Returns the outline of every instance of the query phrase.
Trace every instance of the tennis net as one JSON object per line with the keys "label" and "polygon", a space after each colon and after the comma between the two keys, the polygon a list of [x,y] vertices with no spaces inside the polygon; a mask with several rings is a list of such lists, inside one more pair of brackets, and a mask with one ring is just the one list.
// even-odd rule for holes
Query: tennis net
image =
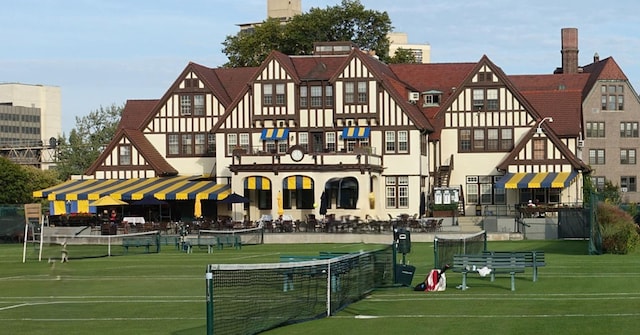
{"label": "tennis net", "polygon": [[225,240],[229,240],[229,238],[234,238],[238,237],[242,245],[252,245],[263,244],[264,240],[264,229],[259,227],[257,228],[242,229],[226,230],[199,230],[199,236],[204,238],[211,237],[221,237]]}
{"label": "tennis net", "polygon": [[323,317],[334,313],[351,303],[359,300],[376,287],[393,286],[393,247],[389,246],[380,250],[340,255],[324,260],[261,264],[212,264],[207,267],[206,277],[207,287],[207,334],[254,334],[280,326]]}
{"label": "tennis net", "polygon": [[436,235],[434,239],[434,268],[441,268],[446,264],[452,263],[454,254],[480,254],[484,251],[486,251],[486,231],[482,231],[474,234],[454,234],[443,236]]}
{"label": "tennis net", "polygon": [[[111,256],[118,256],[128,254],[155,253],[160,252],[159,231],[151,231],[149,232],[135,233],[115,235],[48,235],[43,236],[42,251],[42,259],[52,261],[56,261],[61,259],[63,249],[66,251],[70,260],[76,259],[106,257]],[[29,250],[26,255],[27,259],[36,260],[39,258],[39,243],[32,243],[28,246]]]}

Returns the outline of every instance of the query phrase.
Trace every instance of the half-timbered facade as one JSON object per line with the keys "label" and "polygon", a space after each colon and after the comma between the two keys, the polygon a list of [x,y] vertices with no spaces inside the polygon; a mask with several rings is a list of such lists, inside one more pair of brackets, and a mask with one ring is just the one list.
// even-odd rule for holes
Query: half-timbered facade
{"label": "half-timbered facade", "polygon": [[[349,43],[323,43],[316,46],[316,55],[290,57],[274,50],[258,68],[212,69],[191,62],[159,100],[132,100],[127,103],[116,136],[82,179],[94,180],[93,184],[71,184],[37,194],[53,200],[89,200],[108,193],[129,201],[150,194],[181,203],[181,217],[210,216],[234,212],[234,219],[255,221],[265,214],[275,217],[283,213],[304,221],[309,215],[328,214],[380,218],[405,214],[427,215],[444,191],[451,195],[460,215],[482,215],[477,205],[500,215],[529,200],[554,205],[582,202],[583,176],[590,171],[584,146],[583,103],[596,99],[606,71],[589,70],[545,75],[508,76],[485,55],[476,62],[460,63],[387,65]],[[239,212],[229,206],[217,204],[233,191],[251,199]],[[588,138],[596,134],[594,124],[587,123]],[[86,202],[77,209],[86,209]]]}

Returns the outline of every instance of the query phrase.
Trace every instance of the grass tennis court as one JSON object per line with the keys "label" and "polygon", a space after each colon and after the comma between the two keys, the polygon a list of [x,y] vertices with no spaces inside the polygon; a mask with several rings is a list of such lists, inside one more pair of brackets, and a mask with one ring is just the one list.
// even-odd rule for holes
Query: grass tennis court
{"label": "grass tennis court", "polygon": [[[532,282],[530,267],[525,274],[517,275],[516,292],[509,291],[509,275],[500,275],[493,284],[487,279],[472,275],[468,279],[469,290],[461,291],[454,288],[461,282],[460,274],[447,272],[447,290],[443,292],[414,292],[409,286],[378,290],[365,299],[348,307],[333,317],[271,330],[265,334],[425,334],[466,334],[479,332],[494,334],[594,334],[598,333],[637,334],[640,322],[640,254],[587,256],[587,241],[518,241],[514,242],[489,242],[489,250],[545,250],[547,266],[540,268],[538,282]],[[316,255],[319,251],[355,251],[372,249],[377,246],[358,244],[295,244],[246,246],[239,250],[228,248],[209,254],[203,249],[187,255],[165,245],[159,254],[136,254],[118,257],[74,260],[53,266],[46,261],[22,263],[22,245],[0,245],[0,315],[2,334],[205,334],[205,268],[208,263],[249,263],[278,262],[280,254]],[[406,262],[417,267],[413,285],[424,279],[433,264],[433,245],[429,243],[413,243]]]}

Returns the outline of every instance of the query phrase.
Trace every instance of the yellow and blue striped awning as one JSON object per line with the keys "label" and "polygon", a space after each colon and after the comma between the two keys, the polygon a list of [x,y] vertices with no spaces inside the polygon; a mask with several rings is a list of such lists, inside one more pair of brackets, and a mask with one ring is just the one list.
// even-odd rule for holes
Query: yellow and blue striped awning
{"label": "yellow and blue striped awning", "polygon": [[271,188],[271,182],[268,178],[259,176],[250,176],[245,179],[244,183],[244,187],[245,189],[254,190],[270,190]]}
{"label": "yellow and blue striped awning", "polygon": [[280,128],[276,129],[263,129],[261,135],[261,140],[286,140],[288,136],[289,130],[288,128]]}
{"label": "yellow and blue striped awning", "polygon": [[508,173],[496,182],[495,188],[517,189],[528,188],[564,188],[568,187],[577,175],[576,170],[571,172],[551,172],[529,173]]}
{"label": "yellow and blue striped awning", "polygon": [[343,129],[342,136],[343,139],[354,139],[369,138],[370,132],[370,128],[368,127],[348,127]]}
{"label": "yellow and blue striped awning", "polygon": [[297,175],[298,176],[289,176],[283,180],[283,190],[298,190],[302,189],[305,190],[309,190],[313,189],[313,181],[310,177]]}
{"label": "yellow and blue striped awning", "polygon": [[115,179],[71,180],[49,188],[33,192],[34,198],[46,198],[50,200],[96,200],[105,195],[109,195],[116,199],[125,200],[140,200],[146,195],[152,195],[160,200],[193,200],[198,199],[219,200],[224,198],[231,192],[229,184],[219,184],[214,181],[197,179],[197,176],[179,176],[177,177],[135,178],[129,179]]}

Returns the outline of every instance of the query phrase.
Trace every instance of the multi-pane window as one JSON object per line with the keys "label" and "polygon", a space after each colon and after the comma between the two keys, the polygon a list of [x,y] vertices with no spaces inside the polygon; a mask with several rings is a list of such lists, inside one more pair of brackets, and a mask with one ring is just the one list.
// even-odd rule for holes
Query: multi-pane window
{"label": "multi-pane window", "polygon": [[288,144],[286,140],[285,141],[265,140],[264,142],[265,150],[270,153],[277,153],[275,152],[282,154],[286,153],[288,146]]}
{"label": "multi-pane window", "polygon": [[589,164],[592,165],[601,165],[605,164],[605,150],[603,149],[590,149],[589,152]]}
{"label": "multi-pane window", "polygon": [[169,134],[167,137],[168,142],[167,147],[167,156],[192,156],[196,157],[205,156],[211,156],[215,155],[215,134],[201,133],[186,133],[184,134]]}
{"label": "multi-pane window", "polygon": [[472,204],[505,204],[506,202],[505,189],[496,188],[495,184],[502,176],[466,176],[466,193],[467,203]]}
{"label": "multi-pane window", "polygon": [[599,191],[603,191],[605,187],[606,178],[603,176],[593,176],[591,177],[592,183],[594,188]]}
{"label": "multi-pane window", "polygon": [[[586,125],[586,137],[589,138],[596,138],[594,137],[604,138],[605,136],[605,122],[587,122]],[[622,123],[621,125],[621,132],[622,130]]]}
{"label": "multi-pane window", "polygon": [[486,93],[487,97],[487,110],[497,110],[499,109],[498,96],[498,89],[487,89]]}
{"label": "multi-pane window", "polygon": [[193,101],[194,115],[197,116],[201,116],[205,115],[205,99],[204,95],[200,94],[198,94],[193,96]]}
{"label": "multi-pane window", "polygon": [[132,153],[130,145],[120,145],[119,148],[118,153],[119,165],[131,165],[132,156],[131,158]]}
{"label": "multi-pane window", "polygon": [[322,86],[312,86],[310,87],[311,95],[311,107],[321,107],[323,99],[322,94]]}
{"label": "multi-pane window", "polygon": [[284,105],[285,103],[285,99],[286,95],[285,94],[286,88],[285,84],[276,84],[275,87],[275,98],[276,96],[275,103],[277,105]]}
{"label": "multi-pane window", "polygon": [[344,89],[345,90],[344,97],[344,102],[347,104],[365,104],[368,102],[368,98],[367,81],[359,81],[357,82],[344,82]]}
{"label": "multi-pane window", "polygon": [[608,85],[601,85],[601,106],[602,110],[611,110],[609,111],[624,110],[624,89],[622,85],[615,85],[612,84]]}
{"label": "multi-pane window", "polygon": [[284,83],[274,84],[269,83],[267,84],[263,84],[263,105],[284,105],[286,100],[286,86]]}
{"label": "multi-pane window", "polygon": [[497,151],[503,152],[510,151],[513,147],[513,129],[509,128],[483,128],[479,129],[459,129],[459,152],[474,152]]}
{"label": "multi-pane window", "polygon": [[333,105],[334,98],[333,95],[333,86],[329,85],[328,85],[326,86],[325,87],[325,107],[332,107]]}
{"label": "multi-pane window", "polygon": [[484,151],[485,147],[485,141],[484,143],[485,136],[484,129],[475,129],[473,132],[473,150],[476,151]]}
{"label": "multi-pane window", "polygon": [[188,156],[192,155],[193,153],[193,134],[182,134],[181,137],[181,155]]}
{"label": "multi-pane window", "polygon": [[406,131],[398,131],[398,152],[402,153],[406,153],[409,151],[408,146],[408,132]]}
{"label": "multi-pane window", "polygon": [[631,165],[636,164],[636,150],[634,149],[621,149],[620,152],[620,164],[629,164]]}
{"label": "multi-pane window", "polygon": [[639,137],[638,124],[638,122],[621,122],[620,125],[620,137],[625,138]]}
{"label": "multi-pane window", "polygon": [[245,150],[245,152],[250,152],[249,139],[249,134],[247,133],[243,133],[239,134],[239,144],[241,148]]}
{"label": "multi-pane window", "polygon": [[299,87],[300,97],[300,107],[312,107],[316,108],[327,107],[333,107],[333,87],[330,85],[303,85]]}
{"label": "multi-pane window", "polygon": [[305,151],[309,152],[309,134],[306,132],[301,132],[299,133],[298,134],[298,145],[299,145],[305,149]]}
{"label": "multi-pane window", "polygon": [[533,160],[544,160],[546,157],[546,139],[542,138],[543,139],[533,139],[532,143],[533,149]]}
{"label": "multi-pane window", "polygon": [[192,96],[188,95],[181,95],[180,98],[180,114],[183,116],[187,116],[192,115],[192,101],[191,103]]}
{"label": "multi-pane window", "polygon": [[232,155],[233,151],[238,145],[238,134],[232,134],[227,134],[227,155]]}
{"label": "multi-pane window", "polygon": [[299,101],[300,107],[307,107],[308,105],[308,87],[306,86],[300,86],[299,89],[300,96],[299,97]]}
{"label": "multi-pane window", "polygon": [[484,105],[484,89],[474,89],[472,95],[473,93],[473,99],[472,101],[474,110],[475,109],[483,109]]}
{"label": "multi-pane window", "polygon": [[197,94],[189,95],[191,94],[180,95],[180,115],[185,116],[195,115],[196,116],[203,116],[205,113],[205,96],[201,94]]}
{"label": "multi-pane window", "polygon": [[620,181],[620,187],[622,192],[636,192],[637,190],[636,177],[634,176],[621,176]]}
{"label": "multi-pane window", "polygon": [[390,176],[385,178],[385,184],[386,207],[389,208],[408,208],[409,204],[409,178],[406,176]]}
{"label": "multi-pane window", "polygon": [[469,129],[461,129],[459,132],[459,151],[463,152],[467,152],[471,151],[471,130]]}
{"label": "multi-pane window", "polygon": [[178,155],[179,153],[179,135],[177,134],[169,134],[168,137],[168,146],[167,155],[170,156]]}
{"label": "multi-pane window", "polygon": [[[385,131],[385,153],[393,153],[395,152],[400,153],[407,153],[409,150],[408,135],[408,131]],[[368,138],[367,140],[367,147],[368,145]],[[359,143],[363,146],[365,144]]]}
{"label": "multi-pane window", "polygon": [[336,150],[336,133],[334,132],[330,132],[326,133],[326,148],[328,152],[335,152]]}
{"label": "multi-pane window", "polygon": [[395,152],[396,150],[396,142],[395,137],[396,133],[393,131],[386,131],[385,134],[385,152]]}
{"label": "multi-pane window", "polygon": [[435,106],[439,106],[440,103],[440,99],[441,95],[439,94],[424,94],[423,97],[424,101],[423,102],[423,107]]}

